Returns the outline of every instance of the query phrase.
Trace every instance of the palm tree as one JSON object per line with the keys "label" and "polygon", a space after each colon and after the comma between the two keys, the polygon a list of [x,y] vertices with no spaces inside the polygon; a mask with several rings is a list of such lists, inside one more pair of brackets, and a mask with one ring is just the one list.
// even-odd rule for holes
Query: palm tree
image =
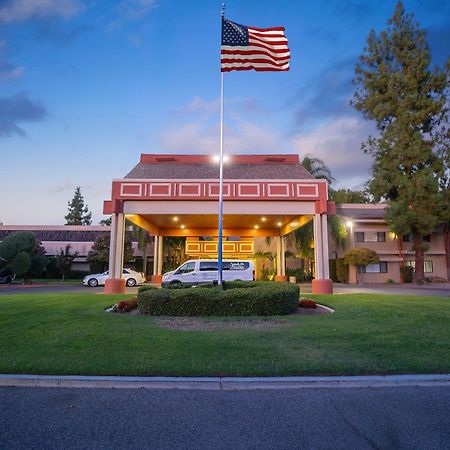
{"label": "palm tree", "polygon": [[[293,233],[299,254],[306,262],[308,266],[314,257],[312,247],[314,235],[313,230],[313,222],[311,221],[295,231]],[[307,171],[317,179],[325,179],[330,185],[335,180],[331,173],[330,169],[326,165],[323,160],[317,158],[309,154],[302,159],[302,164]],[[328,232],[331,238],[335,241],[338,246],[344,247],[347,233],[346,229],[337,216],[328,216]]]}
{"label": "palm tree", "polygon": [[133,239],[137,240],[138,249],[143,252],[143,269],[144,275],[147,275],[147,250],[148,244],[152,239],[150,235],[147,231],[140,227],[132,223],[132,231]]}
{"label": "palm tree", "polygon": [[303,158],[302,163],[303,167],[316,179],[323,179],[327,180],[328,184],[333,184],[331,183],[336,180],[332,177],[330,169],[325,165],[324,161],[309,154]]}
{"label": "palm tree", "polygon": [[176,268],[180,265],[187,260],[186,249],[186,237],[164,237],[164,245],[167,249],[167,255],[168,259],[167,264],[167,269],[172,270]]}

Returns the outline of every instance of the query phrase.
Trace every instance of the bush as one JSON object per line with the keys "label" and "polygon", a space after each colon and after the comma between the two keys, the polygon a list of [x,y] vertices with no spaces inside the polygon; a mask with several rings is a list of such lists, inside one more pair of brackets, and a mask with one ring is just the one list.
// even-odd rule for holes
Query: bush
{"label": "bush", "polygon": [[155,286],[145,285],[138,288],[138,293],[139,293],[151,290],[158,289],[160,289],[159,288]]}
{"label": "bush", "polygon": [[286,283],[260,282],[226,282],[226,289],[211,285],[188,289],[161,289],[149,290],[138,293],[138,306],[141,313],[159,316],[263,316],[288,314],[295,310],[298,305],[299,289],[297,285]]}
{"label": "bush", "polygon": [[90,272],[88,271],[75,270],[71,270],[66,274],[65,279],[73,279],[80,280],[84,278],[86,276],[90,274]]}
{"label": "bush", "polygon": [[301,268],[291,269],[293,268],[286,268],[286,274],[288,277],[295,276],[296,278],[296,282],[303,282],[312,280],[312,273]]}
{"label": "bush", "polygon": [[338,282],[343,283],[348,283],[349,271],[349,266],[345,264],[344,259],[345,258],[338,258],[336,261],[336,277]]}
{"label": "bush", "polygon": [[414,272],[414,268],[411,266],[404,265],[400,267],[400,274],[401,278],[404,283],[412,283]]}

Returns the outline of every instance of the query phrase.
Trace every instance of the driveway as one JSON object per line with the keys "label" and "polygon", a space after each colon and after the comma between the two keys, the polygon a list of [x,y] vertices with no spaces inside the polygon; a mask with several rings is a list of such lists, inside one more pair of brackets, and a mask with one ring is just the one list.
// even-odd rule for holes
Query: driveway
{"label": "driveway", "polygon": [[[375,284],[353,285],[334,283],[334,293],[341,294],[363,293],[403,295],[422,296],[437,296],[450,297],[450,283],[420,285],[406,284]],[[96,293],[103,293],[103,287],[91,288],[84,286],[80,283],[79,285],[62,284],[36,285],[22,285],[18,284],[4,285],[0,285],[0,296],[13,294],[67,292]],[[311,283],[300,283],[301,293],[306,294],[311,293]],[[132,295],[137,294],[137,287],[132,288],[126,288],[126,293]]]}
{"label": "driveway", "polygon": [[[333,287],[334,293],[339,294],[368,293],[366,294],[390,294],[399,295],[422,296],[435,296],[450,297],[450,283],[432,283],[424,285],[406,284],[373,284],[353,285],[337,283],[334,283]],[[301,293],[311,293],[311,283],[300,283]]]}

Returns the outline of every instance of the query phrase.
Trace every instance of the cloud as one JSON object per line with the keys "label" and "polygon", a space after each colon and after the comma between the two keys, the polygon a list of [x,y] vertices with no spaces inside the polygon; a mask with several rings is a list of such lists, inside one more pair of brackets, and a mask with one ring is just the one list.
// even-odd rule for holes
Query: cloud
{"label": "cloud", "polygon": [[[172,122],[178,121],[160,134],[161,147],[164,151],[171,152],[211,153],[219,151],[220,127],[219,117],[220,107],[220,99],[206,100],[201,97],[197,96],[184,106],[175,110],[171,115]],[[224,135],[226,153],[266,153],[280,150],[281,142],[286,140],[268,124],[263,122],[267,117],[261,113],[265,111],[253,98],[231,99],[226,102],[227,116]],[[252,114],[258,117],[260,123],[254,123],[248,119]]]}
{"label": "cloud", "polygon": [[[220,126],[217,122],[211,125],[199,120],[165,130],[160,136],[161,147],[163,151],[179,153],[218,153],[220,142]],[[226,154],[247,153],[267,153],[280,151],[282,137],[274,130],[270,128],[246,121],[239,121],[230,126],[226,126],[224,132],[224,148]]]}
{"label": "cloud", "polygon": [[373,126],[367,122],[351,116],[344,117],[328,120],[310,131],[297,134],[292,139],[292,146],[299,151],[301,157],[310,154],[323,160],[330,169],[337,181],[334,187],[345,187],[350,188],[359,185],[369,178],[370,174],[371,158],[361,150],[361,143],[366,140],[369,135],[375,133]]}
{"label": "cloud", "polygon": [[3,0],[0,4],[0,23],[4,23],[23,22],[34,19],[39,19],[53,17],[61,17],[67,19],[76,15],[84,9],[84,5],[78,0]]}
{"label": "cloud", "polygon": [[199,96],[194,96],[190,102],[182,107],[175,109],[173,112],[178,115],[191,115],[210,116],[219,112],[220,108],[220,99],[211,100],[211,101],[206,100]]}
{"label": "cloud", "polygon": [[17,66],[5,60],[4,56],[7,44],[6,40],[0,40],[0,81],[6,81],[16,79],[23,75],[24,68],[21,66]]}
{"label": "cloud", "polygon": [[18,125],[24,122],[34,122],[44,120],[48,114],[44,105],[37,101],[31,100],[25,93],[19,93],[12,96],[0,98],[0,137],[7,137],[15,134],[22,136],[26,136],[26,132]]}
{"label": "cloud", "polygon": [[154,0],[123,0],[121,6],[121,10],[124,12],[128,19],[133,20],[139,20],[143,18],[149,11],[156,7],[158,1]]}
{"label": "cloud", "polygon": [[290,101],[291,104],[301,102],[296,114],[296,124],[302,127],[318,119],[337,117],[341,116],[350,112],[349,100],[354,89],[352,83],[354,68],[358,58],[352,56],[332,64],[313,78],[306,82],[304,87]]}

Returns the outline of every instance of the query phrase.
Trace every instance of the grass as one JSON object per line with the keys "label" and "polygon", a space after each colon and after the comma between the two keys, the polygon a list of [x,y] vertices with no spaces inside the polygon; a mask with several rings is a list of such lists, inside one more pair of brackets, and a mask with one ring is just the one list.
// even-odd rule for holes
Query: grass
{"label": "grass", "polygon": [[326,296],[314,296],[321,302],[336,309],[334,314],[315,316],[288,316],[289,326],[267,329],[249,328],[206,331],[186,331],[165,329],[157,325],[157,318],[104,313],[103,307],[116,301],[118,297],[90,294],[69,293],[65,294],[24,294],[0,296],[0,373],[150,375],[287,375],[314,374],[370,374],[450,372],[450,302],[449,298],[394,296],[361,294]]}

